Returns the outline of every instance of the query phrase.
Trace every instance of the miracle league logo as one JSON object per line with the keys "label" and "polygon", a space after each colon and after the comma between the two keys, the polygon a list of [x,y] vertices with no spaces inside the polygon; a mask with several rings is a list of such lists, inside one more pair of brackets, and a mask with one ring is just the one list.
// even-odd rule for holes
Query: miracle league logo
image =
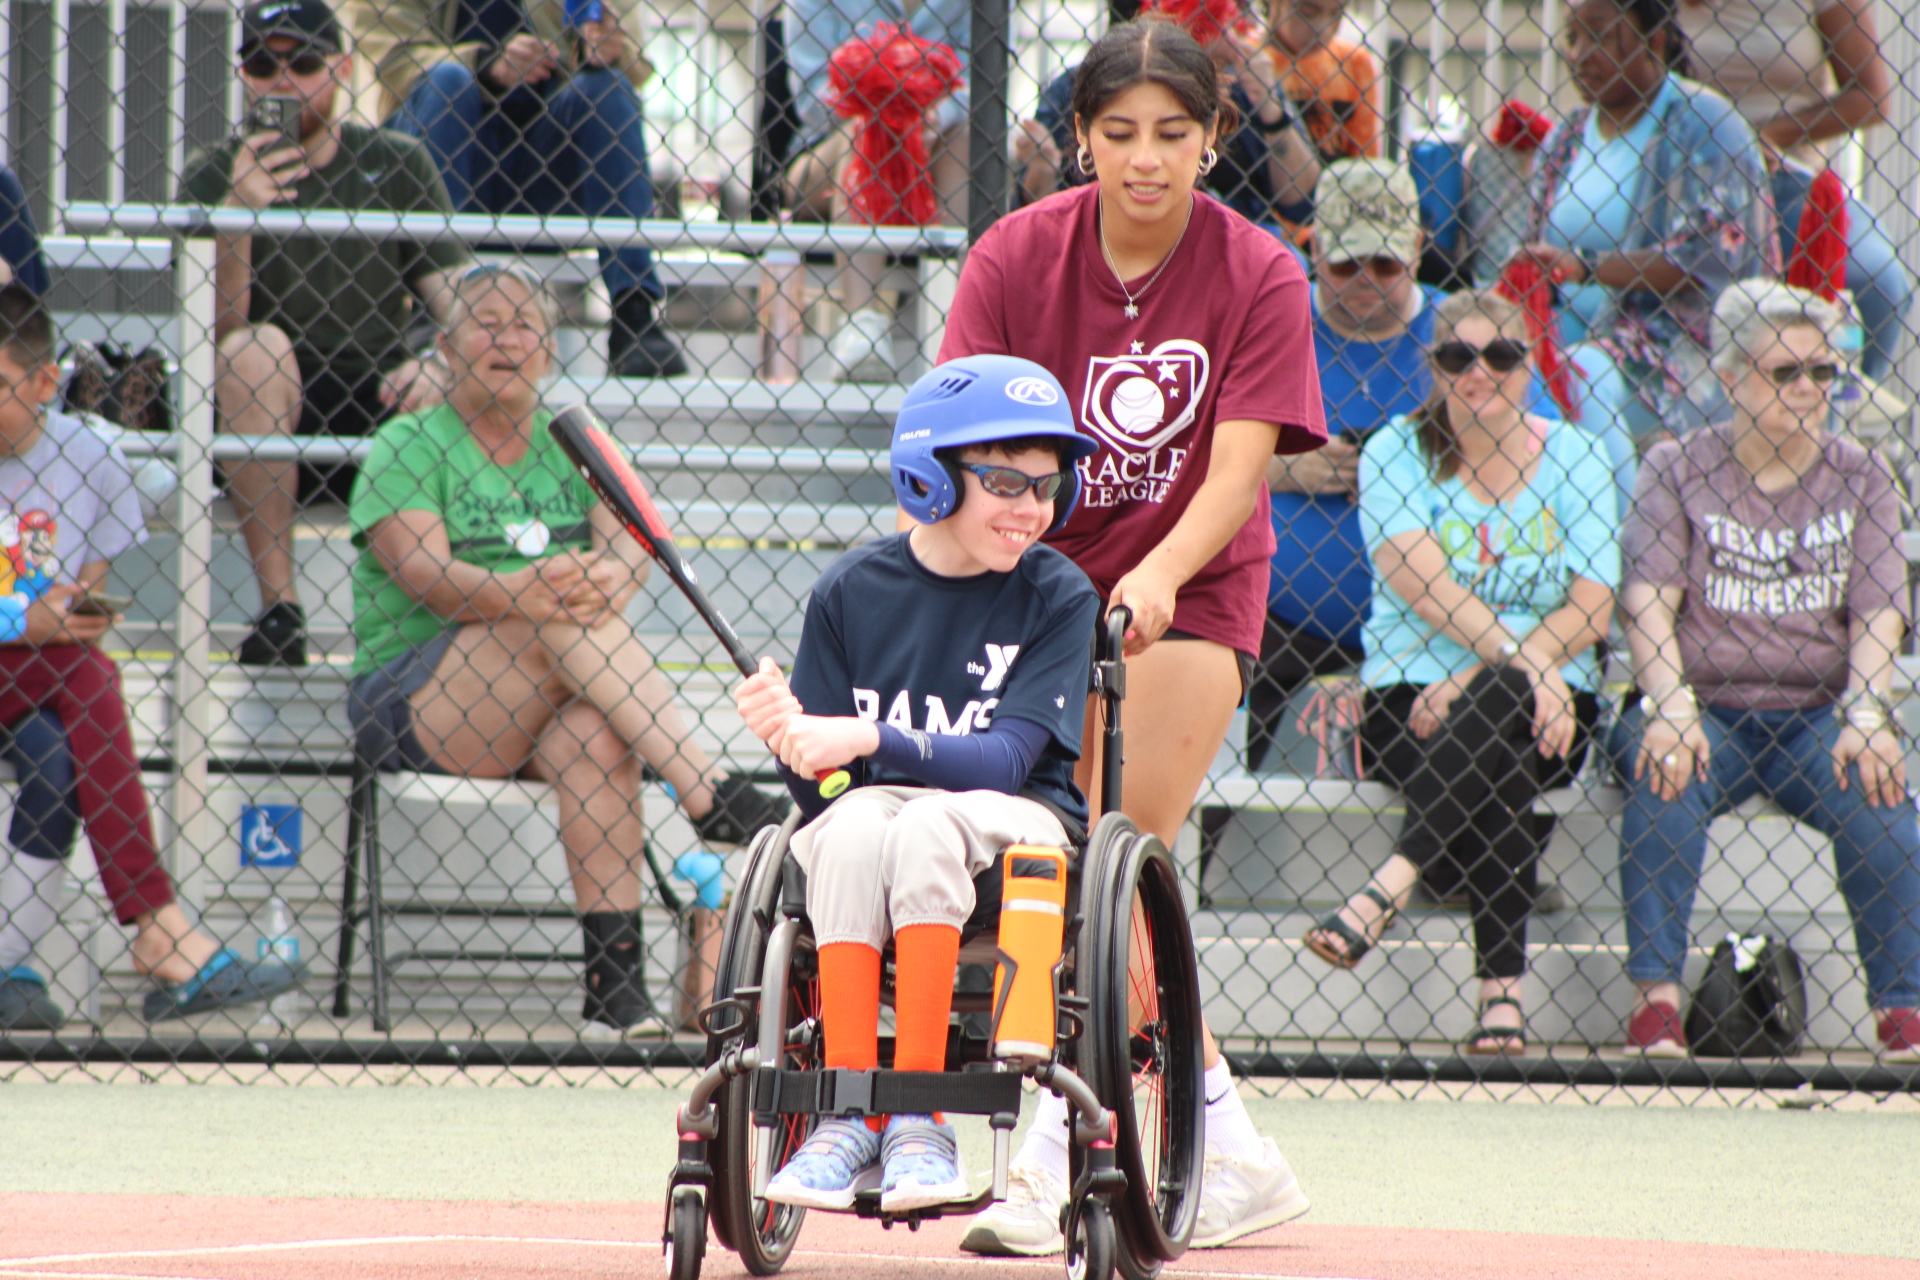
{"label": "miracle league logo", "polygon": [[1081,411],[1083,425],[1113,450],[1078,462],[1083,491],[1082,504],[1094,508],[1115,506],[1125,501],[1163,502],[1191,449],[1164,447],[1194,423],[1198,401],[1206,390],[1210,368],[1206,349],[1193,341],[1176,339],[1163,342],[1147,353],[1138,341],[1132,354],[1122,357],[1091,357]]}

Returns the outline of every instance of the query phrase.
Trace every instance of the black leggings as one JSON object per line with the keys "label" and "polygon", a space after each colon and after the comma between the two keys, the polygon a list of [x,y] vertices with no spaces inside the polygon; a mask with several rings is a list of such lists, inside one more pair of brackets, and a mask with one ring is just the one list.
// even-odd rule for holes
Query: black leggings
{"label": "black leggings", "polygon": [[1397,684],[1369,692],[1362,736],[1367,772],[1402,791],[1407,811],[1397,851],[1415,864],[1436,894],[1465,881],[1471,908],[1479,979],[1515,978],[1525,973],[1527,925],[1535,894],[1537,860],[1553,830],[1550,818],[1537,821],[1531,807],[1542,791],[1569,784],[1581,768],[1599,708],[1592,694],[1575,692],[1576,730],[1570,752],[1551,761],[1538,755],[1533,727],[1533,698],[1526,674],[1512,668],[1484,669],[1458,698],[1438,731],[1423,741],[1407,727],[1420,686]]}

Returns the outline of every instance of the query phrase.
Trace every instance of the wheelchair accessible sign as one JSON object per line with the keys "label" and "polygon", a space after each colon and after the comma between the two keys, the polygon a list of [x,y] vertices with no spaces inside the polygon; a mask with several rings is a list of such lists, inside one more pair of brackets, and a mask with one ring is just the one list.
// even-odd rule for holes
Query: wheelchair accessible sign
{"label": "wheelchair accessible sign", "polygon": [[303,843],[303,812],[298,804],[262,804],[243,806],[239,826],[241,867],[290,868],[298,865]]}

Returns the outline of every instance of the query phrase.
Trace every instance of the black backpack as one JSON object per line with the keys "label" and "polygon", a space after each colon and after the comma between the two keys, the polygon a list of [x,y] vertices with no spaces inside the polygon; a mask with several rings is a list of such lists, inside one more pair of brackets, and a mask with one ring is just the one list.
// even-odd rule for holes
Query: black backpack
{"label": "black backpack", "polygon": [[1686,1015],[1685,1030],[1692,1053],[1699,1057],[1755,1058],[1791,1056],[1800,1050],[1806,1027],[1807,1005],[1802,964],[1788,943],[1765,934],[1744,937],[1730,933],[1716,946]]}

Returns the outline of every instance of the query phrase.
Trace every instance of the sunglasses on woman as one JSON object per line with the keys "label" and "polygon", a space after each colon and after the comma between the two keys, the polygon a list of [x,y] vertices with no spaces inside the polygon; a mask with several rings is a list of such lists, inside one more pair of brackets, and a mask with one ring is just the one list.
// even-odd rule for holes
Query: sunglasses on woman
{"label": "sunglasses on woman", "polygon": [[1783,388],[1805,376],[1817,385],[1824,386],[1833,382],[1839,374],[1838,364],[1830,362],[1814,363],[1789,363],[1768,367],[1762,370],[1775,386]]}
{"label": "sunglasses on woman", "polygon": [[1375,281],[1388,282],[1397,280],[1407,272],[1407,265],[1397,258],[1384,255],[1376,255],[1365,259],[1329,259],[1320,264],[1319,270],[1331,279],[1344,282],[1355,278],[1363,268]]}
{"label": "sunglasses on woman", "polygon": [[1496,339],[1483,347],[1456,340],[1440,343],[1432,350],[1430,358],[1437,368],[1450,375],[1461,375],[1477,361],[1483,360],[1490,371],[1497,374],[1505,374],[1514,371],[1525,361],[1529,349],[1525,344],[1509,339]]}
{"label": "sunglasses on woman", "polygon": [[979,478],[983,489],[990,495],[1005,498],[1017,498],[1031,488],[1040,502],[1050,502],[1057,498],[1067,478],[1064,472],[1032,477],[1011,467],[979,464],[961,464],[963,470],[969,471]]}
{"label": "sunglasses on woman", "polygon": [[248,78],[263,81],[277,78],[283,67],[297,77],[308,77],[318,74],[327,68],[327,59],[324,54],[310,50],[296,50],[283,55],[270,49],[258,49],[246,56],[240,63],[241,70]]}

